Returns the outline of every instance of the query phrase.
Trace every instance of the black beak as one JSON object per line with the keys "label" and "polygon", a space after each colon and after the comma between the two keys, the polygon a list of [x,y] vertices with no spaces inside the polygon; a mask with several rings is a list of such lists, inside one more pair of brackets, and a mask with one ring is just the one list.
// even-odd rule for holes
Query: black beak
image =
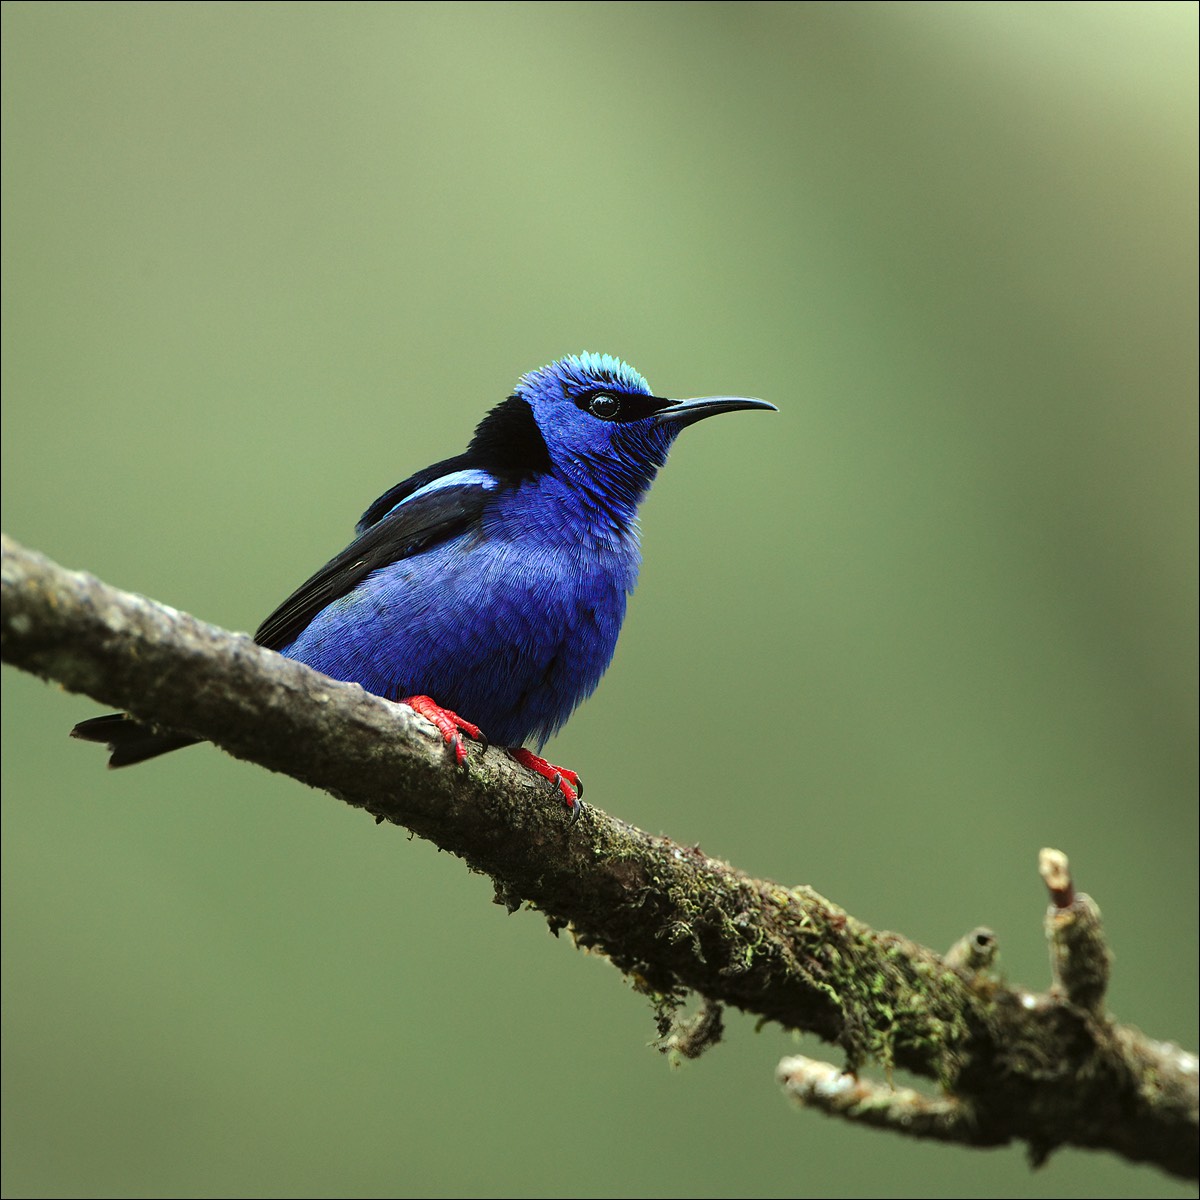
{"label": "black beak", "polygon": [[674,401],[653,416],[656,424],[670,424],[681,428],[712,415],[739,410],[758,409],[777,411],[776,406],[760,399],[729,396],[712,396]]}

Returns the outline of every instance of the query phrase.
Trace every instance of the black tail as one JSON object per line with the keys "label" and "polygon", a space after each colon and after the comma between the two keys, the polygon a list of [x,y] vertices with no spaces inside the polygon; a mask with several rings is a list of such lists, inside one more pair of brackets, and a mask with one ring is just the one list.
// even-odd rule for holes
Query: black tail
{"label": "black tail", "polygon": [[110,768],[132,765],[171,751],[195,744],[199,740],[186,735],[156,732],[152,727],[139,723],[126,713],[115,713],[81,722],[73,728],[71,736],[84,740],[106,744],[111,752],[108,764]]}

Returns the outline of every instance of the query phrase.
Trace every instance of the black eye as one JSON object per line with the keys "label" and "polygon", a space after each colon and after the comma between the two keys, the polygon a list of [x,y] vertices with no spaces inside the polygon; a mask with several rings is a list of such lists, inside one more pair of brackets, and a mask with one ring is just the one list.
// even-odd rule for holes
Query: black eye
{"label": "black eye", "polygon": [[602,420],[615,420],[619,414],[621,407],[620,401],[615,397],[606,393],[597,393],[591,397],[588,403],[588,411],[594,416]]}

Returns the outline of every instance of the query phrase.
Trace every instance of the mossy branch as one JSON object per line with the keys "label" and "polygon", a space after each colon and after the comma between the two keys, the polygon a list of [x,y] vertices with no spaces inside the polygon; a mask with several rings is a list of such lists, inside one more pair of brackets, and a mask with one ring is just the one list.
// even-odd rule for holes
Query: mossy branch
{"label": "mossy branch", "polygon": [[[457,770],[437,733],[413,711],[322,675],[185,614],[61,567],[3,538],[2,647],[4,661],[160,726],[211,741],[235,756],[290,776],[427,838],[493,879],[500,903],[537,905],[555,930],[568,927],[577,943],[606,953],[659,1008],[665,1045],[678,1053],[697,1053],[720,1037],[720,1005],[731,1005],[840,1045],[851,1073],[872,1061],[938,1080],[945,1094],[933,1100],[845,1076],[830,1066],[780,1068],[790,1092],[849,1118],[983,1147],[1022,1139],[1039,1161],[1060,1144],[1102,1148],[1191,1179],[1198,1176],[1197,1058],[1114,1022],[1102,1005],[1108,958],[1094,903],[1060,884],[1048,923],[1056,988],[1044,995],[1003,986],[989,973],[995,936],[981,929],[944,957],[897,934],[873,931],[812,890],[754,879],[701,852],[634,828],[592,807],[573,825],[559,797],[497,749],[472,748],[468,763]],[[673,1019],[688,992],[702,997],[702,1017],[689,1025]]]}

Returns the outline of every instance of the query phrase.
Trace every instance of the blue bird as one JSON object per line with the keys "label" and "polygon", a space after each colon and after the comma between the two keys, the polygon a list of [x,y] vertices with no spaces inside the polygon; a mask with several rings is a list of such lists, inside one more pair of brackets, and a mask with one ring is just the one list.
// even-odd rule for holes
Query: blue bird
{"label": "blue bird", "polygon": [[[719,396],[676,401],[655,396],[640,373],[614,357],[589,353],[570,356],[523,376],[512,395],[484,417],[465,453],[421,470],[379,497],[361,517],[355,539],[283,602],[254,634],[257,643],[337,679],[356,682],[370,692],[411,706],[435,724],[461,764],[465,757],[462,734],[508,747],[516,760],[552,781],[577,815],[578,775],[540,759],[537,752],[593,690],[611,661],[640,562],[636,512],[680,429],[717,413],[775,407],[759,399]],[[133,764],[197,741],[186,735],[160,732],[121,713],[80,722],[72,735],[110,745],[112,767]]]}

